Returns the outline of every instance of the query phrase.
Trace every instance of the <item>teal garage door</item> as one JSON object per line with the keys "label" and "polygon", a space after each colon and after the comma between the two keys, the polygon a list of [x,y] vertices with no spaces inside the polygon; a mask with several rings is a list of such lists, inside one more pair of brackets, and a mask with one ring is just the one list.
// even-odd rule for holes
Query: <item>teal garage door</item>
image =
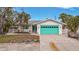
{"label": "teal garage door", "polygon": [[40,32],[40,34],[59,34],[59,26],[55,25],[41,25]]}

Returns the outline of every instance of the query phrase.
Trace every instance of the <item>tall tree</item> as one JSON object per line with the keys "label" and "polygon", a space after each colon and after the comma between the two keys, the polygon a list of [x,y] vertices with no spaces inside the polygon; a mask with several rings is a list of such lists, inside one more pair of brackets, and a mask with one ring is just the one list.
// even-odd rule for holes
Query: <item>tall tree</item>
{"label": "tall tree", "polygon": [[61,21],[64,23],[68,22],[66,21],[69,20],[72,16],[73,15],[64,14],[66,13],[61,13],[59,18],[63,20]]}
{"label": "tall tree", "polygon": [[79,23],[79,17],[78,16],[74,16],[63,13],[61,14],[60,15],[61,20],[62,18],[62,22],[64,22],[69,30],[70,30],[70,32],[76,33],[77,29],[78,31]]}
{"label": "tall tree", "polygon": [[1,14],[0,20],[1,18],[1,28],[2,32],[8,32],[9,27],[12,25],[13,25],[13,9],[10,7],[4,7],[2,9],[1,7],[1,12],[0,16]]}
{"label": "tall tree", "polygon": [[68,29],[72,30],[70,31],[76,33],[77,29],[78,31],[79,23],[79,18],[75,16],[72,17],[72,19],[71,17],[67,23],[67,24]]}
{"label": "tall tree", "polygon": [[20,23],[18,24],[24,27],[24,28],[28,28],[28,22],[31,17],[30,18],[30,14],[28,14],[23,11],[23,12],[17,14],[18,17],[16,17],[16,21]]}
{"label": "tall tree", "polygon": [[22,13],[18,13],[18,18],[21,23],[28,24],[28,20],[31,18],[30,15],[24,12],[20,12]]}

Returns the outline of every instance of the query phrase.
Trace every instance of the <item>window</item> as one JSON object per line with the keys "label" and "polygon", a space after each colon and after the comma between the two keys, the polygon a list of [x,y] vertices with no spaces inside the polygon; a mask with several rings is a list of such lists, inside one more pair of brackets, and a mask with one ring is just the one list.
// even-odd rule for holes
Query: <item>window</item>
{"label": "window", "polygon": [[41,26],[41,28],[58,28],[58,26],[54,26],[50,25],[49,26],[45,25],[47,26]]}

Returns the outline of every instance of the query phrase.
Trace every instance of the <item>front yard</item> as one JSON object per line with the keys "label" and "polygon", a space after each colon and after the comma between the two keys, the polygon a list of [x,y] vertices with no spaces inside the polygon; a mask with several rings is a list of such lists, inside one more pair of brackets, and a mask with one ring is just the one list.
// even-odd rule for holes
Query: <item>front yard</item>
{"label": "front yard", "polygon": [[39,36],[33,35],[0,35],[0,43],[18,43],[29,42],[34,41],[32,42],[36,41],[39,42]]}
{"label": "front yard", "polygon": [[0,51],[39,51],[40,49],[40,47],[39,36],[35,35],[31,35],[27,34],[29,35],[0,35]]}

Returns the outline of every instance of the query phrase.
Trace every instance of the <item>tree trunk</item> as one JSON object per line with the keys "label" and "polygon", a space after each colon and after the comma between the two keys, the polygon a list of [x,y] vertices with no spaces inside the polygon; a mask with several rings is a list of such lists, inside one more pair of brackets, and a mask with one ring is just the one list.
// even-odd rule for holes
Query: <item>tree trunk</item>
{"label": "tree trunk", "polygon": [[0,34],[4,33],[3,32],[3,28],[1,26],[0,28]]}

